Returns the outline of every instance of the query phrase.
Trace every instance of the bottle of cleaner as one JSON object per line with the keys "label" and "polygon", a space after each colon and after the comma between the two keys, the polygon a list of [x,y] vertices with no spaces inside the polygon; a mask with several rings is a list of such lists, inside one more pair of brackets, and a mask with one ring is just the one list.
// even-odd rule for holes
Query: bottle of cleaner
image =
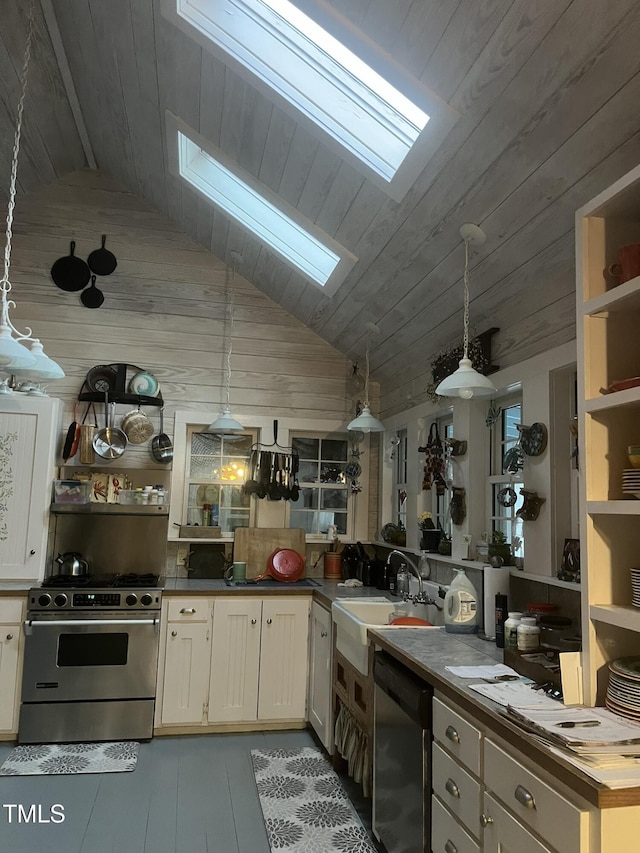
{"label": "bottle of cleaner", "polygon": [[452,633],[474,633],[478,632],[477,609],[477,594],[475,588],[466,575],[464,569],[455,569],[456,574],[446,594],[444,601],[444,619],[446,631]]}

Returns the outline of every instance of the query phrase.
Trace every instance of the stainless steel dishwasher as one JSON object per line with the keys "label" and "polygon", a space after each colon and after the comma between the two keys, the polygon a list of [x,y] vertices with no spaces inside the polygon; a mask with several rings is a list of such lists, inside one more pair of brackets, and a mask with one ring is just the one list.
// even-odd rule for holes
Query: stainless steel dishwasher
{"label": "stainless steel dishwasher", "polygon": [[384,652],[376,652],[374,663],[374,680],[375,684],[374,713],[373,807],[372,824],[374,835],[385,847],[388,853],[423,853],[430,850],[430,765],[432,702],[432,688]]}

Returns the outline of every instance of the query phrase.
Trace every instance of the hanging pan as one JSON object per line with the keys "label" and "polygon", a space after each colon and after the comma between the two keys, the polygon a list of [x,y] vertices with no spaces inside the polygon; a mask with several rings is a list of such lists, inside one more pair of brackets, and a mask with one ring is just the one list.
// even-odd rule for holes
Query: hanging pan
{"label": "hanging pan", "polygon": [[96,454],[102,458],[108,460],[116,459],[124,454],[127,444],[127,439],[126,435],[122,430],[111,425],[109,415],[108,391],[105,394],[105,427],[97,432],[93,440],[93,448]]}
{"label": "hanging pan", "polygon": [[80,437],[80,425],[77,421],[77,403],[74,403],[73,420],[68,428],[63,448],[62,457],[65,462],[74,456],[77,451]]}
{"label": "hanging pan", "polygon": [[91,273],[89,267],[85,261],[75,256],[75,241],[70,241],[70,254],[57,260],[53,265],[51,269],[51,276],[56,286],[65,291],[70,292],[80,291],[86,286],[89,281]]}
{"label": "hanging pan", "polygon": [[106,235],[102,235],[102,243],[101,248],[91,252],[88,258],[88,265],[91,271],[97,275],[103,276],[110,275],[116,269],[117,263],[116,259],[112,252],[105,248],[106,239]]}
{"label": "hanging pan", "polygon": [[155,460],[163,464],[167,464],[173,460],[173,446],[170,437],[164,433],[164,426],[163,419],[164,407],[160,408],[160,431],[158,435],[154,436],[152,443],[152,453]]}
{"label": "hanging pan", "polygon": [[82,291],[80,298],[85,307],[93,309],[100,307],[104,301],[104,294],[95,285],[96,279],[96,275],[91,275],[91,285]]}

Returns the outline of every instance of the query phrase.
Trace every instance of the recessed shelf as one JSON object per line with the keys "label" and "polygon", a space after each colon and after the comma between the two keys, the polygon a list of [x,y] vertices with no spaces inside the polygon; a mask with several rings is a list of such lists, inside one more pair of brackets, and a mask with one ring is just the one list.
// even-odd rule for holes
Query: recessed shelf
{"label": "recessed shelf", "polygon": [[634,405],[640,405],[640,386],[608,394],[604,394],[598,397],[586,399],[584,404],[585,408],[585,412],[592,414],[623,406]]}
{"label": "recessed shelf", "polygon": [[587,513],[590,515],[640,515],[640,500],[634,499],[627,500],[587,501]]}
{"label": "recessed shelf", "polygon": [[609,605],[591,605],[590,610],[590,616],[592,620],[599,621],[611,625],[635,631],[640,632],[640,610],[631,606]]}
{"label": "recessed shelf", "polygon": [[168,504],[156,505],[141,505],[110,504],[93,502],[84,504],[64,503],[52,503],[50,509],[53,514],[62,515],[81,515],[85,514],[98,515],[166,517],[170,514]]}
{"label": "recessed shelf", "polygon": [[553,586],[580,592],[581,588],[581,584],[576,582],[566,581],[550,576],[543,576],[532,573],[528,573],[517,569],[511,569],[510,574],[511,577],[527,580],[544,584],[548,586]]}
{"label": "recessed shelf", "polygon": [[640,310],[640,277],[636,277],[606,292],[586,301],[583,306],[583,311],[586,316],[591,316],[620,311],[628,311],[635,308]]}

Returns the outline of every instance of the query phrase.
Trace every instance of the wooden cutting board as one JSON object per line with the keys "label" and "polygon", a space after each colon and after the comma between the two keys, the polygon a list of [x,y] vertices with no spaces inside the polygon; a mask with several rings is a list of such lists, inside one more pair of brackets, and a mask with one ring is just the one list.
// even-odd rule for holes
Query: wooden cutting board
{"label": "wooden cutting board", "polygon": [[305,556],[305,531],[301,529],[281,528],[259,528],[255,527],[247,528],[235,528],[234,539],[233,557],[234,561],[247,563],[247,577],[252,578],[263,573],[266,569],[268,557],[278,548],[286,548],[291,549]]}

